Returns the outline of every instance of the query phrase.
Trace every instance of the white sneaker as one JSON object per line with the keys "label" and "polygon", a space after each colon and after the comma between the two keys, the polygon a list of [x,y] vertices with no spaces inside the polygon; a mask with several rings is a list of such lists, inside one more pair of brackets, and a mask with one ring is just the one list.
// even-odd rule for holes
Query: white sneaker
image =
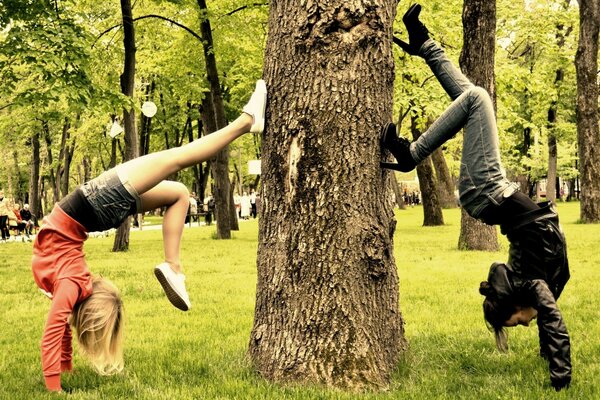
{"label": "white sneaker", "polygon": [[185,285],[185,276],[172,270],[172,269],[168,263],[163,263],[155,267],[155,275],[163,288],[169,301],[176,307],[182,311],[186,311],[190,309],[191,305]]}
{"label": "white sneaker", "polygon": [[267,93],[266,84],[264,80],[261,79],[256,82],[255,90],[247,104],[243,107],[243,111],[253,117],[254,121],[250,129],[250,133],[260,134],[264,131],[265,119],[265,113],[267,98]]}

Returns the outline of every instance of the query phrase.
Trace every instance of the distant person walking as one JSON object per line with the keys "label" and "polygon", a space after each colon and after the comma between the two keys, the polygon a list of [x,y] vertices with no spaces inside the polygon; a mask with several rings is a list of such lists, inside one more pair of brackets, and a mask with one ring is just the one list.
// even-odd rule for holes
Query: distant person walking
{"label": "distant person walking", "polygon": [[3,190],[0,189],[0,228],[2,239],[2,241],[7,241],[10,237],[9,229],[8,224],[8,216],[9,212],[8,199],[5,198]]}

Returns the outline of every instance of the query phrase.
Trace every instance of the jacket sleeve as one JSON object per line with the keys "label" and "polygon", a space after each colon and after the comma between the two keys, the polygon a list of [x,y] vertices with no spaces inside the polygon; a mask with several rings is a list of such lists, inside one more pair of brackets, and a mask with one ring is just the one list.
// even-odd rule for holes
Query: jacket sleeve
{"label": "jacket sleeve", "polygon": [[557,390],[570,384],[571,376],[570,343],[569,336],[560,311],[557,306],[553,295],[544,280],[533,280],[528,282],[529,290],[533,297],[534,305],[538,312],[538,326],[541,331],[540,338],[543,338],[545,343],[540,343],[540,345],[546,347],[541,349],[547,356],[549,364],[550,376],[552,384]]}
{"label": "jacket sleeve", "polygon": [[[67,321],[79,296],[79,288],[77,284],[67,279],[57,281],[54,291],[51,308],[48,316],[43,335],[41,345],[42,367],[47,389],[53,391],[61,391],[60,376],[61,368],[70,368],[71,356],[70,329]],[[69,342],[67,347],[65,342],[67,339]],[[63,360],[67,363],[62,364]]]}

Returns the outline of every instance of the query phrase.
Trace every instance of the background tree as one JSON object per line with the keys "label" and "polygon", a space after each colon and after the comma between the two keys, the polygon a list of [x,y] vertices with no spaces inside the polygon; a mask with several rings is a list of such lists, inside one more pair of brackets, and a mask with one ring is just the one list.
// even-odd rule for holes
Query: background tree
{"label": "background tree", "polygon": [[598,78],[598,45],[600,25],[600,6],[596,0],[580,0],[580,25],[579,44],[576,56],[577,86],[577,125],[580,165],[581,185],[582,189],[581,196],[581,220],[586,223],[595,222],[600,222],[600,144],[599,118],[598,101],[599,97]]}
{"label": "background tree", "polygon": [[561,176],[564,188],[567,181],[573,182],[577,176],[576,163],[576,133],[574,105],[576,83],[573,62],[575,50],[575,35],[570,32],[570,27],[576,27],[576,6],[558,1],[517,3],[499,2],[498,44],[496,56],[498,122],[503,163],[510,179],[521,183],[522,191],[539,200],[543,194],[541,182],[546,181],[550,186],[545,195],[551,197],[554,192],[560,194],[559,187],[552,189],[554,164],[556,167],[556,176]]}
{"label": "background tree", "polygon": [[[122,94],[130,99],[133,104],[136,64],[136,57],[135,32],[131,4],[131,0],[121,0],[121,8],[123,24],[124,60],[123,72],[120,81]],[[135,120],[135,112],[131,103],[123,108],[123,121],[124,127],[125,149],[123,162],[137,158],[139,153],[138,144],[138,139]],[[129,237],[131,222],[131,217],[129,217],[118,227],[113,246],[113,251],[124,251],[129,249]]]}
{"label": "background tree", "polygon": [[[209,134],[227,125],[215,55],[214,54],[211,26],[205,0],[197,0],[200,11],[200,22],[207,76],[211,89],[206,98],[204,104],[207,115],[206,121]],[[212,172],[215,179],[214,193],[215,205],[215,215],[217,222],[217,238],[222,239],[231,239],[231,229],[237,222],[233,201],[233,194],[230,189],[229,168],[229,147],[227,146],[219,152],[211,163]]]}
{"label": "background tree", "polygon": [[378,127],[392,118],[392,91],[394,77],[391,34],[396,2],[388,0],[375,2],[337,0],[326,2],[271,2],[264,74],[270,94],[267,113],[268,126],[263,136],[261,197],[264,216],[259,222],[258,276],[256,309],[249,350],[252,361],[261,375],[275,381],[317,382],[328,385],[360,388],[372,385],[386,386],[405,343],[402,318],[398,306],[398,279],[392,253],[393,218],[390,173],[381,171]]}
{"label": "background tree", "polygon": [[[464,40],[462,52],[460,58],[460,65],[463,72],[473,83],[486,89],[495,105],[495,84],[494,77],[496,10],[495,0],[491,1],[479,0],[465,0],[463,8],[463,22]],[[496,227],[487,225],[469,216],[463,209],[461,220],[461,230],[458,245],[459,249],[497,251],[499,248]]]}
{"label": "background tree", "polygon": [[[432,162],[432,157],[427,157],[416,167],[422,199],[424,220],[423,218],[423,226],[436,226],[445,224],[439,199],[439,192],[437,182],[435,178]],[[417,122],[417,118],[413,116],[411,119],[411,128],[413,140],[417,140],[422,133]]]}

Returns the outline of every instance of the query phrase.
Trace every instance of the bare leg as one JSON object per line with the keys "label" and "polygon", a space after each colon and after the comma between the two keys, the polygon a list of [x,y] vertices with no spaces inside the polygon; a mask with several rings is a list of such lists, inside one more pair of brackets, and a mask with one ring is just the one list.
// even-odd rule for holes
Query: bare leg
{"label": "bare leg", "polygon": [[168,181],[162,181],[154,187],[141,195],[143,211],[149,211],[164,206],[168,206],[163,218],[162,231],[165,260],[175,272],[181,272],[180,253],[180,245],[184,227],[184,221],[187,214],[189,202],[189,193],[185,185],[178,182]]}
{"label": "bare leg", "polygon": [[[226,127],[183,146],[146,155],[126,162],[117,166],[116,170],[120,177],[127,179],[140,196],[148,191],[172,174],[185,168],[207,160],[213,157],[222,149],[238,137],[249,131],[253,121],[253,117],[244,113]],[[142,205],[144,200],[142,195]]]}

